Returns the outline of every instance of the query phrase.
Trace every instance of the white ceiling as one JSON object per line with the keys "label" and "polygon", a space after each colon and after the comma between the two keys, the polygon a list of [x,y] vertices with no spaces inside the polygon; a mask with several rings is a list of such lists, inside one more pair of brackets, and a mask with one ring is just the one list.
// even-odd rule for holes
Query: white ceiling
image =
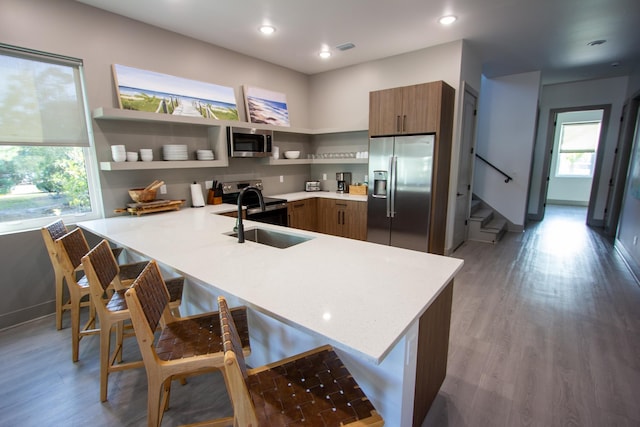
{"label": "white ceiling", "polygon": [[[330,70],[462,39],[468,40],[472,48],[482,60],[484,75],[491,77],[540,70],[546,83],[625,75],[640,68],[640,0],[283,0],[76,0],[83,3],[311,75]],[[452,13],[460,19],[448,28],[437,23],[438,17]],[[278,29],[270,38],[257,32],[262,23],[273,24]],[[334,53],[329,60],[320,59],[317,55],[324,44]],[[335,47],[347,42],[355,43],[356,48],[340,52]],[[597,46],[587,46],[588,42],[604,38],[607,43]]]}

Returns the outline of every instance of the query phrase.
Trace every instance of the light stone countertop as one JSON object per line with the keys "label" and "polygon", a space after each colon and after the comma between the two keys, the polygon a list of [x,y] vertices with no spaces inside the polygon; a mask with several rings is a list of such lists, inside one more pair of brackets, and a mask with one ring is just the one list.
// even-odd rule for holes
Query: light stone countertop
{"label": "light stone countertop", "polygon": [[[222,234],[232,230],[236,219],[215,214],[234,209],[233,205],[209,205],[202,208],[184,208],[178,211],[137,216],[126,216],[88,221],[77,223],[83,228],[173,268],[180,273],[218,288],[221,292],[236,296],[243,304],[288,324],[325,338],[328,343],[374,363],[380,363],[388,353],[462,267],[462,260],[272,225],[245,221],[245,229],[260,227],[298,235],[309,236],[313,239],[284,250],[248,241],[240,245],[235,238]],[[301,193],[315,196],[319,193]]]}
{"label": "light stone countertop", "polygon": [[327,198],[339,200],[347,200],[354,201],[367,202],[367,195],[358,195],[344,194],[333,192],[326,191],[310,192],[306,192],[302,191],[302,192],[279,194],[268,197],[272,197],[285,199],[289,202],[312,198]]}

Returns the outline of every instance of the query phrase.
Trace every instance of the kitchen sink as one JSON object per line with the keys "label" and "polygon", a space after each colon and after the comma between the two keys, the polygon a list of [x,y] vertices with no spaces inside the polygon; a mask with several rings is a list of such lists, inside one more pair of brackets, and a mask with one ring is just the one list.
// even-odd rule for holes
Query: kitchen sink
{"label": "kitchen sink", "polygon": [[[260,228],[250,228],[244,230],[244,239],[250,241],[278,248],[283,249],[308,241],[314,238],[286,233]],[[237,238],[238,234],[237,232],[227,232],[226,235]]]}

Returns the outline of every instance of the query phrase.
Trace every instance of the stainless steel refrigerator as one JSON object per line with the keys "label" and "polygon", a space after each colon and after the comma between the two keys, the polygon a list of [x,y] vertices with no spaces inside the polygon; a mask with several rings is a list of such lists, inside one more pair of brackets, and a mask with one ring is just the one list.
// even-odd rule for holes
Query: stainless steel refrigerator
{"label": "stainless steel refrigerator", "polygon": [[370,139],[369,150],[368,228],[367,241],[425,252],[428,250],[430,217],[433,176],[434,135],[425,135],[386,137],[375,137]]}

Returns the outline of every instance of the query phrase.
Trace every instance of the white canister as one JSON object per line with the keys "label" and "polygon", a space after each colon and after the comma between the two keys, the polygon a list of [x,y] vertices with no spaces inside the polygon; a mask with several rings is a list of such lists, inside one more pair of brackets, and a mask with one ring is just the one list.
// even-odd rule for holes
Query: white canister
{"label": "white canister", "polygon": [[138,161],[138,153],[136,152],[126,152],[126,160],[129,162],[134,162]]}
{"label": "white canister", "polygon": [[277,146],[273,146],[272,149],[272,157],[275,159],[279,159],[280,155],[279,154],[279,147]]}

